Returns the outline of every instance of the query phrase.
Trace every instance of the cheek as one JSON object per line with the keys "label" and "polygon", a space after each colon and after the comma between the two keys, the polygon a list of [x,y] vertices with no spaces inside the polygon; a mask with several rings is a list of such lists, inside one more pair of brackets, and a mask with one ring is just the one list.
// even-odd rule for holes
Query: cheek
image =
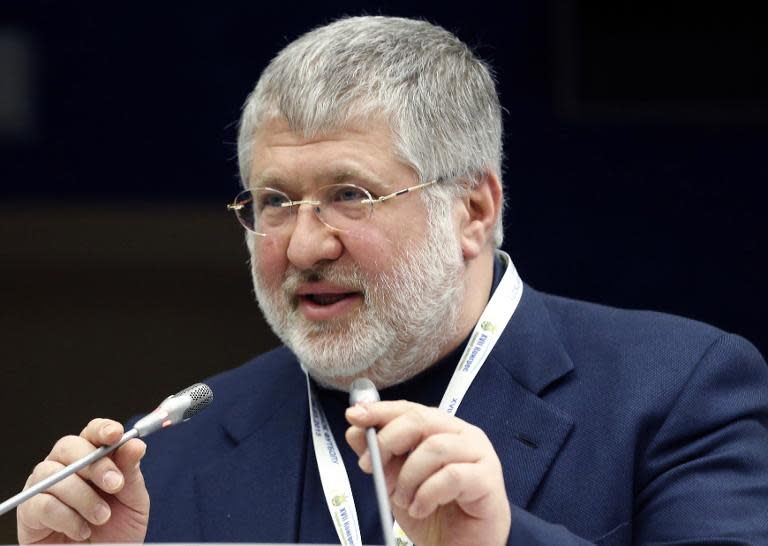
{"label": "cheek", "polygon": [[389,271],[403,253],[412,243],[403,229],[399,232],[386,231],[367,227],[345,234],[343,242],[349,258],[365,271],[369,273],[376,273]]}
{"label": "cheek", "polygon": [[273,238],[269,238],[255,237],[251,250],[251,268],[253,273],[265,284],[272,287],[278,287],[282,284],[287,266],[287,260],[285,246]]}

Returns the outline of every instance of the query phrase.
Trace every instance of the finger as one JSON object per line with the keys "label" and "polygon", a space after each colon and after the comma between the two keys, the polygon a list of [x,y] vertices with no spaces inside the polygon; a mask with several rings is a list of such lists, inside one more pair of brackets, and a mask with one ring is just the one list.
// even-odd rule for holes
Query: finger
{"label": "finger", "polygon": [[86,439],[92,444],[96,446],[111,445],[120,440],[124,432],[123,424],[109,419],[97,418],[90,421],[86,427],[81,431],[80,436]]}
{"label": "finger", "polygon": [[408,509],[409,516],[418,519],[426,518],[440,506],[456,501],[463,511],[473,517],[481,518],[492,512],[491,508],[495,486],[493,480],[494,473],[487,467],[477,463],[454,463],[446,466],[436,473],[430,476],[418,489]]}
{"label": "finger", "polygon": [[[353,425],[348,441],[355,452],[360,456],[367,448],[367,440],[365,436],[366,428],[382,428],[409,411],[416,411],[424,406],[405,401],[388,402],[360,403],[347,409],[346,414],[347,420]],[[383,462],[387,462],[392,454],[382,452]]]}
{"label": "finger", "polygon": [[493,448],[481,438],[474,437],[470,432],[457,434],[451,433],[434,434],[425,439],[408,457],[397,478],[397,482],[393,498],[393,503],[402,508],[406,508],[410,505],[417,490],[424,482],[446,465],[456,463],[476,463],[482,458],[485,449],[489,450]]}
{"label": "finger", "polygon": [[136,469],[140,461],[145,455],[147,447],[145,442],[139,439],[131,439],[113,453],[113,459],[118,468],[125,474]]}
{"label": "finger", "polygon": [[[368,439],[365,430],[355,427],[351,427],[347,429],[345,436],[348,442],[359,457],[358,462],[359,467],[365,472],[369,474],[373,472],[371,457],[368,445]],[[404,458],[400,457],[391,457],[386,463],[382,463],[386,475],[388,468],[397,468],[397,473],[402,465]],[[399,464],[395,466],[394,463],[396,460]],[[395,480],[397,476],[395,473]]]}
{"label": "finger", "polygon": [[146,453],[147,445],[139,439],[132,439],[115,451],[114,460],[124,477],[124,486],[116,493],[116,497],[121,503],[143,512],[149,509],[149,498],[140,467],[140,461]]}
{"label": "finger", "polygon": [[353,450],[358,456],[362,456],[367,448],[367,440],[365,434],[365,429],[355,426],[350,426],[345,433],[345,438],[347,442]]}
{"label": "finger", "polygon": [[392,420],[406,412],[417,407],[424,407],[417,404],[403,400],[398,401],[385,401],[360,403],[350,407],[346,411],[345,415],[348,421],[351,425],[363,428],[375,427],[380,428]]}
{"label": "finger", "polygon": [[385,481],[387,486],[387,492],[391,500],[396,488],[398,477],[407,458],[403,456],[398,457],[393,457],[384,468]]}
{"label": "finger", "polygon": [[[110,457],[103,457],[76,473],[83,478],[90,481],[105,492],[114,493],[122,488],[124,481],[123,475]],[[54,446],[51,452],[45,459],[56,462],[66,466],[90,454],[97,449],[89,440],[80,436],[66,436],[58,441]]]}
{"label": "finger", "polygon": [[470,425],[437,409],[418,405],[414,405],[411,409],[388,422],[377,434],[383,461],[386,463],[390,457],[404,455],[414,450],[427,438],[434,434],[447,433],[459,434]]}
{"label": "finger", "polygon": [[81,517],[77,512],[52,495],[44,493],[34,497],[19,507],[18,514],[18,520],[20,524],[19,535],[20,542],[27,542],[28,538],[30,543],[41,540],[54,532],[63,533],[73,541],[80,542],[90,537],[91,530],[86,520]]}
{"label": "finger", "polygon": [[[391,498],[395,490],[399,474],[406,460],[406,456],[398,456],[396,457],[391,457],[386,464],[382,464],[387,494],[387,496]],[[358,460],[358,465],[366,474],[373,474],[373,466],[369,449],[365,449]]]}
{"label": "finger", "polygon": [[[111,512],[107,503],[78,475],[74,474],[59,482],[47,489],[46,493],[55,497],[65,505],[71,508],[90,523],[99,525],[104,523],[109,519]],[[61,463],[46,460],[38,464],[27,482],[28,486],[36,483],[62,469]]]}

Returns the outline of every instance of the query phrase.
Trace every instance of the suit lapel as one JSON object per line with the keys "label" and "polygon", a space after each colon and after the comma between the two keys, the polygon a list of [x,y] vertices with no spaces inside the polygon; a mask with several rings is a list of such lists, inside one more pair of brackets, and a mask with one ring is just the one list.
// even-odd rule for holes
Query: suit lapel
{"label": "suit lapel", "polygon": [[468,392],[458,412],[458,416],[477,425],[485,431],[501,460],[508,497],[516,505],[526,507],[552,464],[558,455],[573,426],[573,421],[570,416],[544,399],[542,393],[571,371],[573,364],[557,335],[539,295],[526,285],[519,306]]}
{"label": "suit lapel", "polygon": [[[308,415],[304,378],[295,363],[285,362],[285,368],[294,371],[273,379],[268,387],[241,400],[224,420],[223,425],[234,446],[194,477],[199,513],[203,539],[215,538],[219,542],[295,542],[299,522],[307,445]],[[559,338],[539,295],[526,285],[518,308],[468,392],[458,412],[458,416],[481,427],[485,431],[501,460],[508,497],[516,506],[527,507],[557,456],[574,425],[572,418],[544,398],[574,367]]]}
{"label": "suit lapel", "polygon": [[204,540],[214,538],[219,542],[296,542],[302,492],[308,415],[303,373],[275,379],[269,391],[242,400],[225,420],[224,427],[235,445],[228,453],[195,476],[195,486],[200,514],[206,516],[200,518]]}

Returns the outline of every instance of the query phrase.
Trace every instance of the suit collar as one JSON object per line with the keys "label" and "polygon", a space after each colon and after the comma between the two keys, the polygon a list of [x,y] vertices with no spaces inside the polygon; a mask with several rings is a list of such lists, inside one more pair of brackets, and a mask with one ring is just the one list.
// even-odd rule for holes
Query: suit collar
{"label": "suit collar", "polygon": [[503,367],[520,385],[538,395],[547,387],[573,370],[573,363],[563,344],[539,293],[526,284],[517,309],[507,326],[501,338],[491,353],[490,358]]}
{"label": "suit collar", "polygon": [[572,417],[544,398],[545,388],[553,387],[573,370],[573,363],[561,342],[540,294],[525,285],[522,297],[517,309],[472,385],[456,415],[482,428],[493,445],[502,465],[507,493],[510,502],[525,508],[530,504],[551,466],[556,460],[574,425]]}
{"label": "suit collar", "polygon": [[[298,409],[307,407],[306,380],[294,355],[287,348],[282,347],[275,353],[280,367],[274,374],[264,373],[252,373],[241,379],[240,383],[246,387],[235,397],[231,406],[222,419],[222,425],[229,437],[238,445],[253,434],[259,433],[264,427],[274,426],[276,416],[287,413],[295,417]],[[263,384],[267,377],[268,384]]]}
{"label": "suit collar", "polygon": [[257,361],[255,365],[272,366],[271,372],[250,370],[241,376],[230,409],[223,414],[221,423],[234,446],[195,475],[194,479],[203,539],[221,542],[297,542],[307,441],[307,404],[304,377],[293,357],[286,349],[285,354],[266,362]]}

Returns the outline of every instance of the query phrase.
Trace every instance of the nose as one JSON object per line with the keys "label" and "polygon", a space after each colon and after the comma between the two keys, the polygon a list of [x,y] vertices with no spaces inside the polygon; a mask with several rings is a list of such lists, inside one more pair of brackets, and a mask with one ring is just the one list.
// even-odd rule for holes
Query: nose
{"label": "nose", "polygon": [[301,270],[309,269],[322,261],[332,261],[338,259],[343,252],[343,246],[335,231],[321,221],[315,211],[315,205],[304,204],[297,207],[295,222],[289,240],[287,251],[287,258],[294,266]]}

